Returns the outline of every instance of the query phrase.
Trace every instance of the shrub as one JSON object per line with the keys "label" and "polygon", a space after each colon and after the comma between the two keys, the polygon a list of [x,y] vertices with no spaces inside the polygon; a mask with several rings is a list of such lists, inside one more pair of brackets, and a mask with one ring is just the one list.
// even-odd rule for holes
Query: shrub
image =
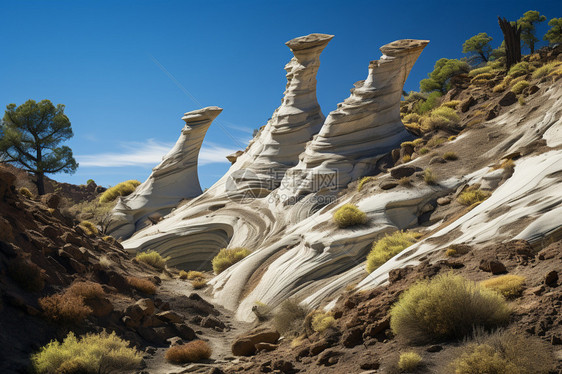
{"label": "shrub", "polygon": [[338,227],[342,228],[359,225],[366,223],[367,219],[367,215],[356,206],[352,204],[346,204],[341,207],[334,213],[333,218],[336,223]]}
{"label": "shrub", "polygon": [[407,123],[414,122],[418,122],[420,118],[420,115],[416,113],[412,113],[405,115],[403,119],[403,122]]}
{"label": "shrub", "polygon": [[418,138],[416,139],[412,142],[415,147],[417,147],[421,145],[425,142],[423,138]]}
{"label": "shrub", "polygon": [[438,106],[440,99],[442,95],[441,93],[436,91],[437,92],[432,92],[427,98],[425,101],[421,101],[417,103],[414,107],[414,111],[418,114],[422,114],[426,113],[430,111],[434,108]]}
{"label": "shrub", "polygon": [[412,186],[411,181],[409,177],[403,177],[398,180],[398,184],[405,187],[409,187]]}
{"label": "shrub", "polygon": [[167,259],[163,258],[158,252],[151,250],[146,251],[137,253],[135,258],[139,261],[149,265],[155,268],[160,270],[164,269]]}
{"label": "shrub", "polygon": [[492,66],[491,66],[488,65],[483,67],[474,69],[470,71],[468,75],[471,77],[474,77],[484,73],[491,73],[493,69]]}
{"label": "shrub", "polygon": [[484,287],[491,289],[501,294],[507,298],[513,298],[519,296],[522,292],[524,288],[525,281],[525,277],[514,275],[508,274],[486,280],[479,283]]}
{"label": "shrub", "polygon": [[88,221],[85,220],[85,221],[80,222],[79,227],[89,236],[94,236],[99,234],[99,230],[98,229],[92,222]]}
{"label": "shrub", "polygon": [[508,159],[504,161],[503,161],[499,168],[501,168],[508,171],[513,171],[513,170],[515,167],[515,163],[512,159]]}
{"label": "shrub", "polygon": [[430,149],[429,151],[429,148],[425,147],[423,147],[417,152],[421,155],[424,155],[428,153],[429,153]]}
{"label": "shrub", "polygon": [[407,155],[404,155],[402,159],[403,163],[407,163],[411,161],[411,155],[405,154]]}
{"label": "shrub", "polygon": [[88,179],[86,183],[86,185],[89,185],[90,183],[94,183],[96,182],[92,179]]}
{"label": "shrub", "polygon": [[335,320],[331,313],[316,312],[312,317],[311,325],[313,330],[320,333],[331,327],[335,325]]}
{"label": "shrub", "polygon": [[86,317],[92,313],[92,309],[84,304],[84,298],[78,295],[70,293],[63,293],[61,294],[56,294],[42,298],[38,300],[39,304],[43,310],[44,314],[48,319],[58,323],[68,324],[78,323],[82,322]]}
{"label": "shrub", "polygon": [[279,310],[274,314],[273,323],[278,332],[286,336],[291,335],[297,336],[302,332],[303,322],[307,315],[307,310],[299,304],[299,302],[295,299],[287,299],[280,305]]}
{"label": "shrub", "polygon": [[360,192],[363,186],[373,178],[371,177],[363,177],[359,182],[357,187],[357,191]]}
{"label": "shrub", "polygon": [[67,294],[81,297],[85,299],[94,299],[102,297],[105,294],[102,287],[99,283],[88,281],[79,281],[74,283],[64,292]]}
{"label": "shrub", "polygon": [[460,276],[449,273],[436,276],[430,280],[420,281],[402,293],[398,301],[391,309],[391,329],[397,335],[406,337],[413,340],[428,338],[463,338],[479,327],[486,329],[494,328],[505,323],[509,319],[510,310],[504,298],[500,295]]}
{"label": "shrub", "polygon": [[19,192],[19,194],[28,198],[33,198],[33,194],[32,193],[29,189],[25,187],[21,187],[18,192]]}
{"label": "shrub", "polygon": [[128,277],[127,280],[130,286],[143,293],[152,295],[156,293],[156,288],[157,288],[155,284],[149,280],[135,277]]}
{"label": "shrub", "polygon": [[554,62],[548,63],[540,67],[533,72],[532,77],[534,79],[538,79],[548,75],[550,73],[558,66],[561,64],[558,60]]}
{"label": "shrub", "polygon": [[442,104],[442,106],[447,107],[454,109],[462,102],[459,100],[452,100],[447,102],[446,102]]}
{"label": "shrub", "polygon": [[494,77],[495,76],[491,73],[481,73],[475,76],[474,76],[471,82],[480,81],[484,81],[484,82]]}
{"label": "shrub", "polygon": [[133,371],[141,364],[142,356],[136,349],[128,347],[129,343],[119,338],[114,332],[110,334],[105,332],[98,334],[88,334],[79,338],[75,337],[74,333],[70,332],[63,341],[61,345],[58,341],[53,341],[41,348],[39,352],[32,355],[31,360],[35,369],[39,373],[103,373]]}
{"label": "shrub", "polygon": [[432,137],[426,144],[427,147],[432,148],[440,145],[446,142],[446,139],[442,137],[436,135]]}
{"label": "shrub", "polygon": [[199,271],[190,271],[188,272],[187,273],[187,279],[192,280],[198,278],[204,278],[205,276],[205,274]]}
{"label": "shrub", "polygon": [[532,374],[547,373],[554,365],[554,360],[549,348],[545,343],[535,338],[528,338],[524,336],[505,332],[499,332],[483,338],[476,338],[474,342],[469,343],[457,349],[459,357],[450,364],[450,371],[456,374],[478,374],[482,373],[505,374]]}
{"label": "shrub", "polygon": [[463,205],[470,206],[476,203],[480,203],[487,199],[491,195],[489,192],[483,191],[479,189],[468,189],[463,192],[458,196],[457,201]]}
{"label": "shrub", "polygon": [[414,232],[396,231],[390,235],[386,234],[383,238],[374,242],[371,250],[367,257],[366,272],[371,273],[390,259],[406,248],[415,243],[421,234]]}
{"label": "shrub", "polygon": [[181,364],[195,362],[211,358],[212,350],[208,343],[202,340],[195,340],[181,345],[171,346],[166,352],[165,356],[166,360],[172,363],[177,364]]}
{"label": "shrub", "polygon": [[188,272],[187,272],[183,270],[182,269],[179,273],[179,279],[184,279],[182,280],[188,279]]}
{"label": "shrub", "polygon": [[453,135],[451,136],[446,140],[450,141],[453,141],[457,139],[457,136]]}
{"label": "shrub", "polygon": [[35,264],[22,259],[17,259],[10,262],[7,268],[7,272],[10,278],[11,278],[23,289],[32,292],[42,291],[44,285],[44,281],[41,274],[41,269]]}
{"label": "shrub", "polygon": [[240,247],[236,248],[225,248],[221,249],[217,255],[212,259],[212,266],[215,274],[219,274],[226,269],[236,263],[240,261],[251,253],[248,249]]}
{"label": "shrub", "polygon": [[434,173],[431,168],[425,168],[423,172],[424,181],[429,185],[433,185],[436,184],[436,177]]}
{"label": "shrub", "polygon": [[525,88],[529,86],[530,83],[528,81],[524,80],[517,82],[511,89],[512,92],[516,94],[520,94]]}
{"label": "shrub", "polygon": [[105,203],[113,201],[120,196],[126,196],[130,194],[135,191],[136,187],[137,187],[142,183],[136,180],[128,180],[108,189],[102,193],[99,199],[100,203]]}
{"label": "shrub", "polygon": [[402,142],[400,146],[402,147],[406,147],[409,146],[413,147],[415,146],[413,141],[405,141],[407,142]]}
{"label": "shrub", "polygon": [[522,61],[512,66],[509,70],[507,75],[513,78],[521,76],[528,74],[530,70],[530,66],[528,62]]}
{"label": "shrub", "polygon": [[201,289],[207,286],[207,281],[203,278],[196,278],[190,281],[191,284],[194,289]]}
{"label": "shrub", "polygon": [[109,235],[107,235],[102,237],[102,240],[111,244],[116,244],[118,241],[113,237]]}
{"label": "shrub", "polygon": [[456,153],[451,151],[452,152],[445,152],[443,155],[443,159],[453,161],[458,159],[458,157]]}
{"label": "shrub", "polygon": [[405,371],[410,372],[418,368],[422,360],[421,356],[418,354],[414,352],[407,352],[401,354],[399,359],[398,364],[399,369]]}

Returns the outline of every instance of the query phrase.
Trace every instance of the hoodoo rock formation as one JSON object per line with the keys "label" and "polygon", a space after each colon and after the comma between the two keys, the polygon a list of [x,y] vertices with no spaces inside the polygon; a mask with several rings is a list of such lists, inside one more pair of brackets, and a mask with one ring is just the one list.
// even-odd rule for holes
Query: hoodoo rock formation
{"label": "hoodoo rock formation", "polygon": [[134,193],[126,197],[121,198],[115,207],[109,231],[116,238],[127,238],[135,232],[152,223],[168,213],[183,199],[189,199],[200,195],[202,191],[199,182],[197,168],[199,152],[206,133],[212,122],[222,111],[220,107],[212,106],[198,110],[187,112],[182,118],[186,124],[181,130],[181,134],[173,148],[163,158],[162,162],[154,168],[148,179],[137,188]]}

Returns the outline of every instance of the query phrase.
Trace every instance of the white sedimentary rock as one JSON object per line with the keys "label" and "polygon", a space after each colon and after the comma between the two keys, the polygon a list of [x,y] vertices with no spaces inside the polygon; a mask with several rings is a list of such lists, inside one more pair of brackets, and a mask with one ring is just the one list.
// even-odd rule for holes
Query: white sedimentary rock
{"label": "white sedimentary rock", "polygon": [[202,193],[198,177],[197,166],[199,152],[206,133],[213,120],[221,113],[222,109],[216,106],[212,106],[198,110],[187,112],[182,118],[186,124],[181,130],[181,134],[173,148],[163,158],[162,162],[154,168],[147,180],[143,183],[130,195],[119,200],[113,211],[111,224],[109,228],[110,234],[118,238],[127,238],[136,231],[150,224],[149,216],[154,221],[170,212],[181,200],[196,197]]}

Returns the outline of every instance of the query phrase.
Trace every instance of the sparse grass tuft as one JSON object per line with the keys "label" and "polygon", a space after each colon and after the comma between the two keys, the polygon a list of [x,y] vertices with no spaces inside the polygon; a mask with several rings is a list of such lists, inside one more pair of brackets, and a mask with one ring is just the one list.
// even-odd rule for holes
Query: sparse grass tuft
{"label": "sparse grass tuft", "polygon": [[454,152],[450,151],[451,152],[445,152],[443,155],[443,159],[451,161],[457,160],[458,159],[458,155]]}
{"label": "sparse grass tuft", "polygon": [[289,337],[290,335],[297,336],[302,332],[303,327],[303,323],[308,313],[306,309],[302,306],[299,303],[296,299],[287,299],[280,305],[279,309],[275,314],[273,318],[273,324],[279,333]]}
{"label": "sparse grass tuft", "polygon": [[229,267],[238,262],[247,256],[252,252],[247,249],[240,247],[238,248],[225,248],[221,249],[217,255],[212,259],[212,264],[214,272],[218,275]]}
{"label": "sparse grass tuft", "polygon": [[122,182],[115,186],[110,188],[103,192],[99,199],[100,203],[105,203],[110,202],[116,199],[117,197],[129,195],[142,183],[136,180],[127,180],[129,181]]}
{"label": "sparse grass tuft", "polygon": [[409,372],[413,371],[420,366],[422,359],[420,355],[415,352],[408,352],[400,354],[398,364],[398,368],[403,371]]}
{"label": "sparse grass tuft", "polygon": [[481,282],[482,286],[493,290],[501,294],[507,298],[513,298],[519,296],[523,291],[525,283],[525,277],[514,275],[508,274],[486,280]]}
{"label": "sparse grass tuft", "polygon": [[110,334],[105,332],[98,334],[88,334],[78,338],[71,331],[62,342],[53,341],[41,348],[39,352],[32,355],[31,360],[36,373],[71,373],[78,374],[125,372],[133,372],[141,364],[142,356],[136,349],[128,347],[129,343],[119,338],[114,332]]}
{"label": "sparse grass tuft", "polygon": [[549,74],[559,66],[561,65],[561,61],[555,61],[546,64],[538,68],[533,72],[532,77],[534,79],[538,79],[546,76]]}
{"label": "sparse grass tuft", "polygon": [[411,179],[408,177],[403,177],[398,180],[398,184],[401,186],[407,187],[411,187],[412,186]]}
{"label": "sparse grass tuft", "polygon": [[210,358],[212,354],[212,350],[208,343],[202,340],[195,340],[181,345],[171,346],[166,352],[165,356],[166,360],[172,363],[177,364],[181,364],[201,361]]}
{"label": "sparse grass tuft", "polygon": [[181,270],[178,275],[179,279],[185,280],[188,279],[188,272],[187,272],[183,270]]}
{"label": "sparse grass tuft", "polygon": [[425,155],[425,154],[429,153],[430,149],[429,151],[429,148],[425,147],[421,147],[423,148],[419,149],[418,153],[421,155]]}
{"label": "sparse grass tuft", "polygon": [[484,73],[491,73],[493,69],[492,66],[491,66],[488,65],[483,67],[474,69],[470,71],[468,75],[471,77],[474,77]]}
{"label": "sparse grass tuft", "polygon": [[198,278],[204,278],[205,276],[205,274],[199,271],[195,271],[191,270],[192,271],[187,272],[187,278],[188,280],[192,280]]}
{"label": "sparse grass tuft", "polygon": [[424,181],[429,185],[433,185],[436,184],[436,177],[434,173],[431,168],[425,168],[423,172]]}
{"label": "sparse grass tuft", "polygon": [[513,78],[526,75],[530,72],[531,67],[529,63],[524,61],[523,61],[514,65],[510,68],[508,73],[507,75]]}
{"label": "sparse grass tuft", "polygon": [[158,252],[151,250],[146,251],[137,253],[135,258],[139,261],[149,265],[157,269],[161,270],[165,268],[166,262],[167,259],[163,258]]}
{"label": "sparse grass tuft", "polygon": [[524,336],[506,332],[497,332],[491,335],[483,337],[478,337],[472,342],[458,348],[458,357],[449,365],[450,371],[456,374],[478,374],[482,373],[505,374],[546,374],[555,366],[555,360],[550,349],[546,344],[537,338]]}
{"label": "sparse grass tuft", "polygon": [[29,189],[25,187],[21,187],[18,191],[20,195],[24,196],[31,199],[32,197],[33,199],[33,194]]}
{"label": "sparse grass tuft", "polygon": [[366,272],[371,273],[390,259],[417,241],[421,234],[416,232],[397,231],[389,235],[387,234],[382,238],[374,242],[371,250],[367,257]]}
{"label": "sparse grass tuft", "polygon": [[111,244],[115,244],[119,241],[113,237],[109,235],[107,235],[102,237],[102,240]]}
{"label": "sparse grass tuft", "polygon": [[331,327],[335,325],[335,320],[332,314],[330,313],[317,312],[313,315],[311,324],[313,330],[320,333]]}
{"label": "sparse grass tuft", "polygon": [[87,235],[91,237],[99,234],[99,231],[95,224],[89,221],[85,220],[81,222],[80,222],[79,226],[86,234]]}
{"label": "sparse grass tuft", "polygon": [[453,100],[446,102],[442,104],[442,106],[447,107],[454,109],[456,109],[456,107],[462,102],[459,100]]}
{"label": "sparse grass tuft", "polygon": [[357,186],[357,191],[360,192],[362,188],[365,184],[371,180],[372,180],[372,177],[363,177],[359,182]]}
{"label": "sparse grass tuft", "polygon": [[526,88],[531,84],[529,82],[525,80],[522,80],[513,85],[512,89],[511,87],[511,92],[516,93],[514,94],[519,94]]}
{"label": "sparse grass tuft", "polygon": [[8,276],[11,278],[23,289],[30,292],[34,292],[41,291],[44,286],[44,281],[41,274],[41,269],[34,263],[19,258],[9,262],[7,269]]}
{"label": "sparse grass tuft", "polygon": [[438,275],[430,280],[420,281],[402,293],[398,302],[391,308],[391,329],[396,335],[405,337],[412,340],[424,340],[430,338],[446,339],[451,338],[461,339],[472,333],[475,328],[492,329],[504,324],[509,320],[510,309],[504,298],[500,295],[460,276],[450,273]]}
{"label": "sparse grass tuft", "polygon": [[345,204],[336,211],[333,216],[333,219],[338,226],[338,227],[343,228],[365,224],[367,220],[367,215],[356,206],[352,204]]}
{"label": "sparse grass tuft", "polygon": [[207,286],[207,280],[203,278],[196,278],[190,281],[190,282],[193,288],[196,289],[201,289]]}
{"label": "sparse grass tuft", "polygon": [[491,196],[491,193],[477,189],[470,189],[470,188],[460,194],[457,199],[458,202],[463,205],[470,206],[476,203],[480,203],[487,199],[487,198]]}
{"label": "sparse grass tuft", "polygon": [[426,144],[426,146],[430,148],[436,147],[446,142],[446,139],[437,135],[434,135]]}
{"label": "sparse grass tuft", "polygon": [[157,288],[155,284],[149,280],[136,277],[128,277],[127,280],[130,286],[143,293],[151,295],[155,294]]}
{"label": "sparse grass tuft", "polygon": [[408,123],[414,122],[418,122],[420,118],[420,115],[416,113],[412,113],[405,115],[403,119],[403,122]]}

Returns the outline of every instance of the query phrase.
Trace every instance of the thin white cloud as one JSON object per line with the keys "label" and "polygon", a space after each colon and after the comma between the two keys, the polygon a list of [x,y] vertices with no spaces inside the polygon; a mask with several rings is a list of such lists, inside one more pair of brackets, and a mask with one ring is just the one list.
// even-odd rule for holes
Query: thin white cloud
{"label": "thin white cloud", "polygon": [[[130,142],[121,144],[122,152],[114,152],[86,155],[77,155],[76,158],[81,167],[121,167],[128,166],[153,167],[157,165],[162,161],[162,157],[166,155],[174,145],[173,143],[158,142],[153,139],[148,139],[145,143],[139,142]],[[226,155],[235,152],[235,150],[227,148],[212,143],[203,145],[200,151],[199,158],[199,164],[202,165],[213,163],[227,163]]]}
{"label": "thin white cloud", "polygon": [[241,132],[251,134],[253,134],[254,130],[253,128],[250,128],[233,124],[233,123],[225,121],[221,121],[221,123],[224,123],[228,128]]}

